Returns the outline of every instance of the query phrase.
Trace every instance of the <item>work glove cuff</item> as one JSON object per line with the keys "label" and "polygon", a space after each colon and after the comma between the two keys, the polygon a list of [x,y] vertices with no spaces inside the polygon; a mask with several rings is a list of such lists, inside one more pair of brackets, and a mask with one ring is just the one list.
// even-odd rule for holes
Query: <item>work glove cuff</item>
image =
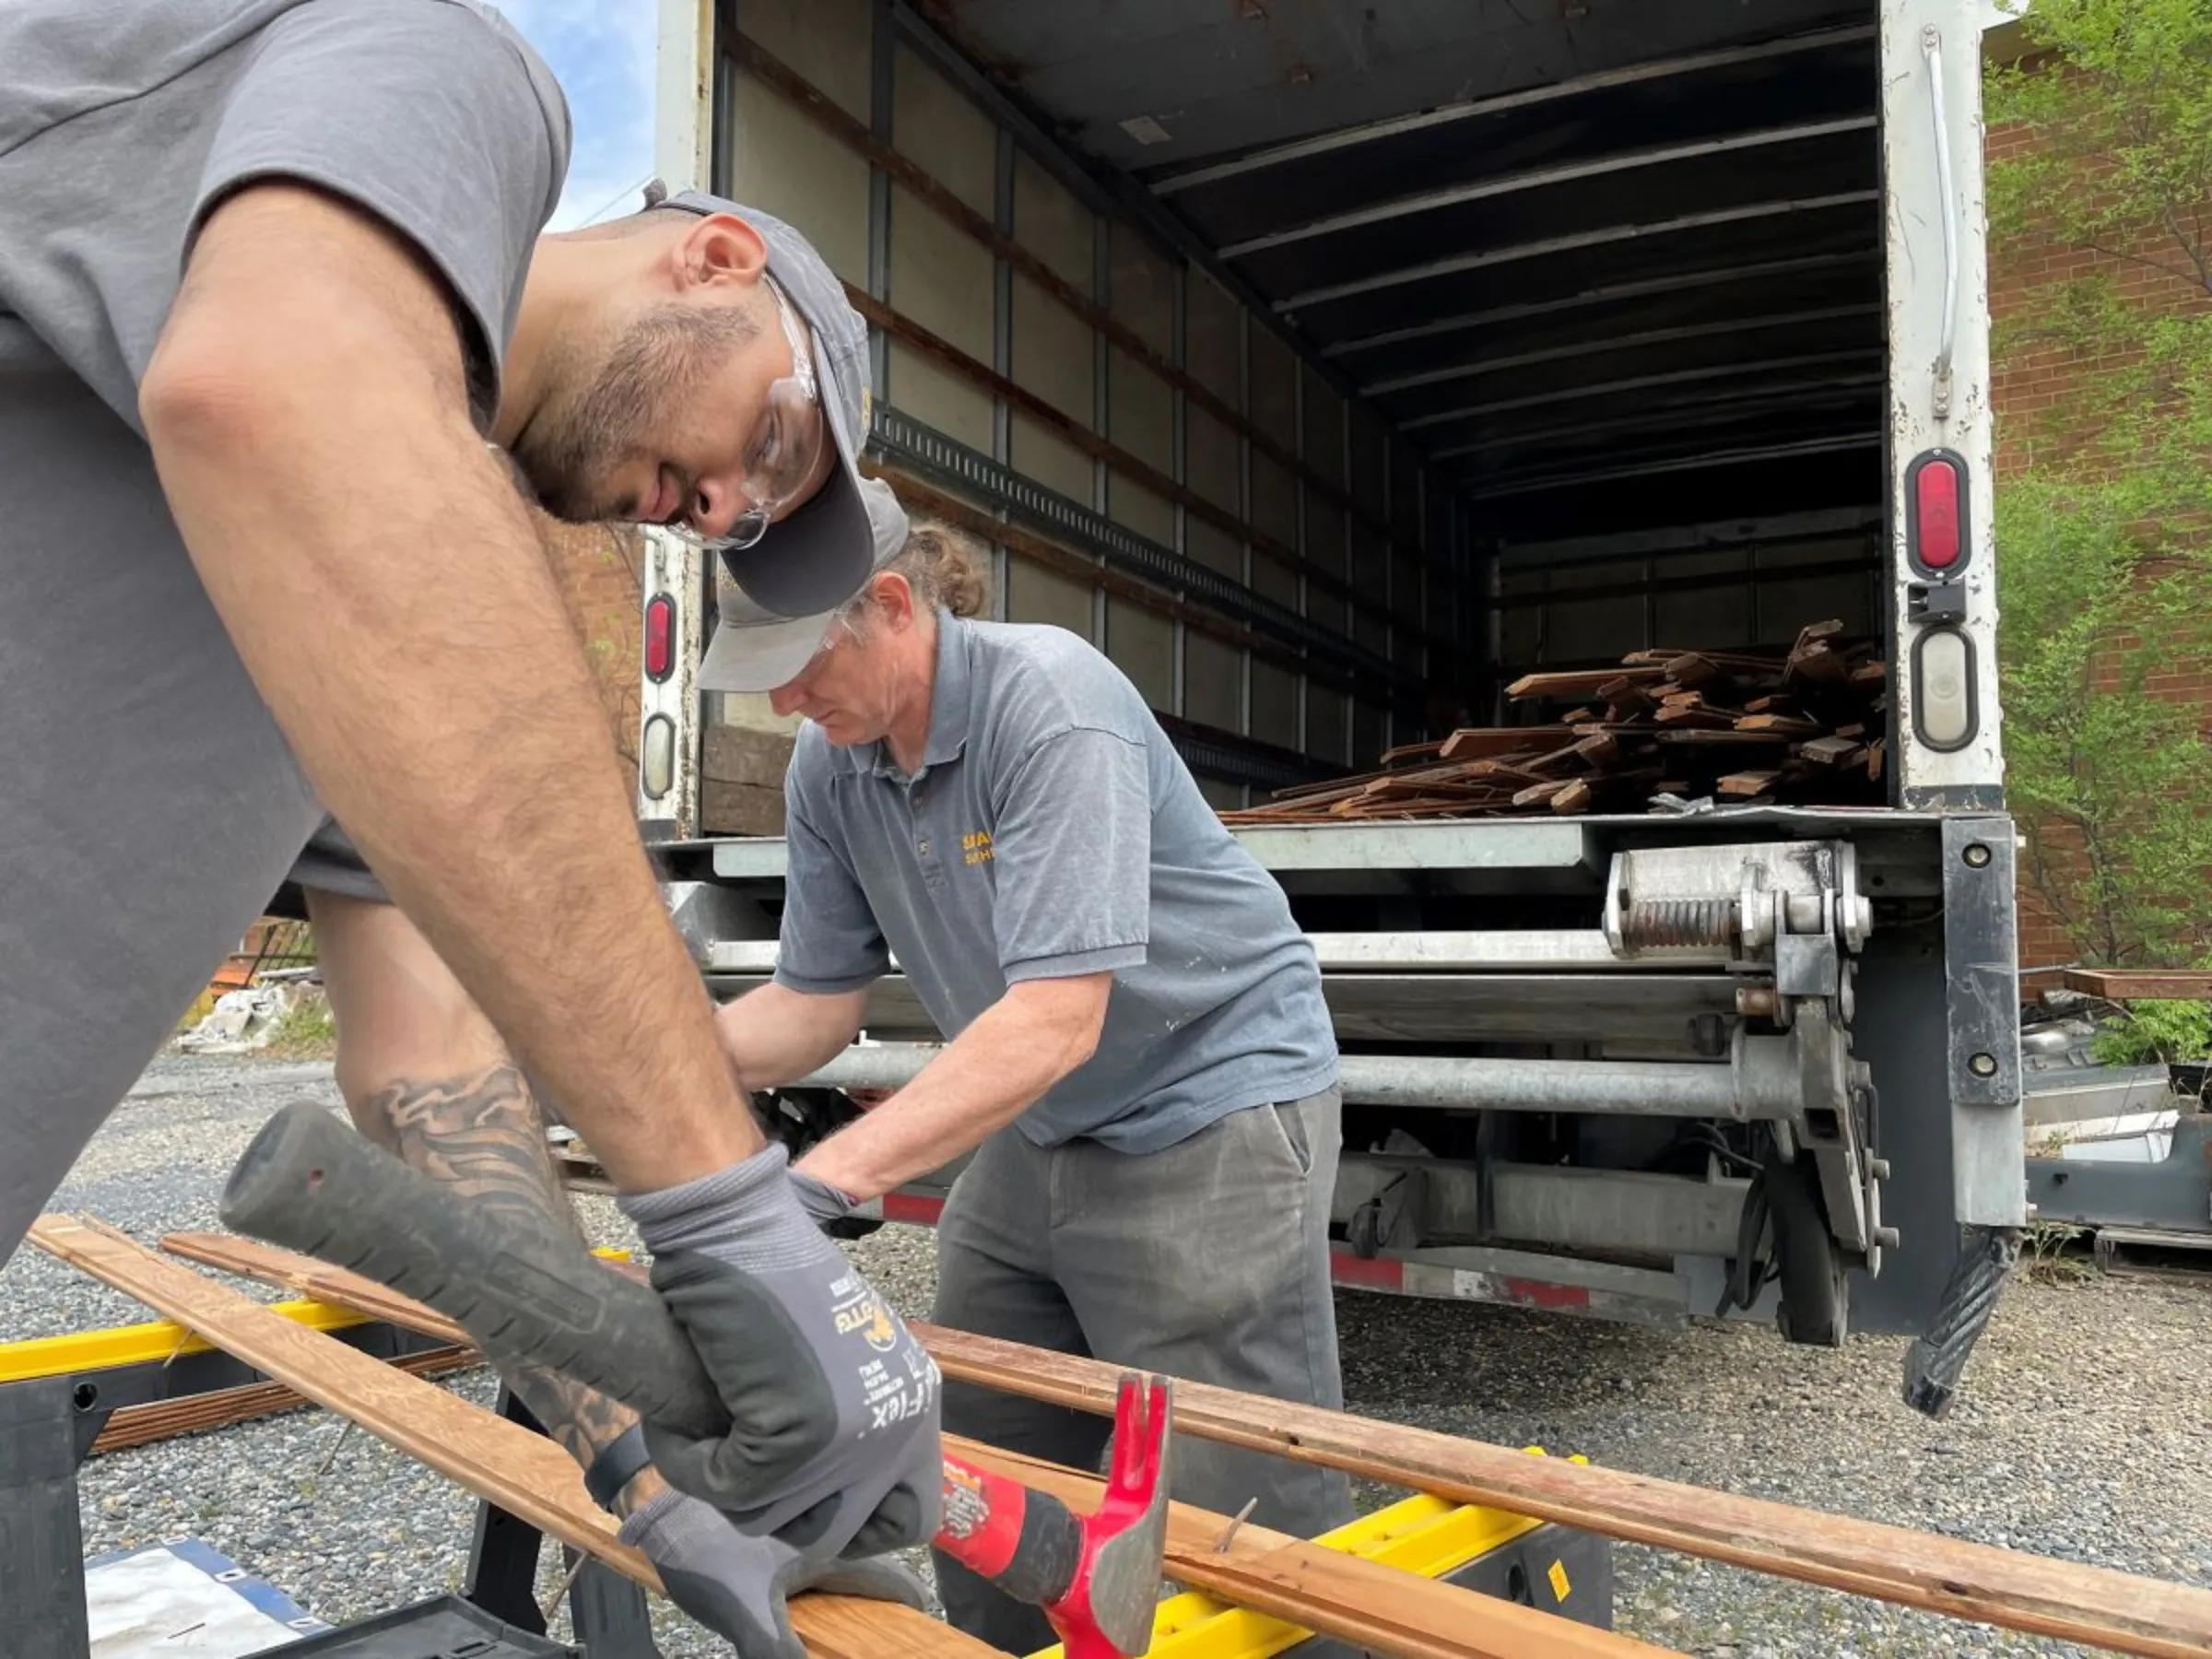
{"label": "work glove cuff", "polygon": [[617,1197],[620,1209],[638,1229],[641,1241],[655,1257],[680,1251],[709,1251],[728,1265],[747,1273],[771,1273],[818,1260],[830,1246],[794,1193],[787,1171],[788,1152],[781,1144],[771,1144],[760,1152],[713,1173],[675,1186]]}

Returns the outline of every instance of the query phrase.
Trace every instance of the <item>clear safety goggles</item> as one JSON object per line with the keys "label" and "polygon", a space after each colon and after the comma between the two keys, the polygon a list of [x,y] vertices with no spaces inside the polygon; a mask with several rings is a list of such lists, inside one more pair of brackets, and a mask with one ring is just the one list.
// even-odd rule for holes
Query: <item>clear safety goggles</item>
{"label": "clear safety goggles", "polygon": [[758,543],[778,512],[794,502],[815,470],[830,437],[807,334],[779,284],[763,276],[776,302],[793,359],[794,371],[771,382],[762,412],[746,445],[739,489],[747,504],[724,536],[708,537],[687,524],[671,527],[709,554],[748,548]]}

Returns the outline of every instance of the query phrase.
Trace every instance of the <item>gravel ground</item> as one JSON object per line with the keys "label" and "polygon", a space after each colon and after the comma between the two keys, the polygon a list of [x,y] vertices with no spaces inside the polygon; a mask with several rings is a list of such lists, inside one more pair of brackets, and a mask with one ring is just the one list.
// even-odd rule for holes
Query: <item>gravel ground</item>
{"label": "gravel ground", "polygon": [[[1338,1300],[1347,1394],[1352,1410],[1494,1441],[1585,1454],[1597,1463],[2212,1587],[2212,1433],[2198,1407],[2212,1392],[2207,1290],[2192,1285],[2081,1277],[2015,1286],[1982,1345],[1951,1419],[1931,1425],[1896,1401],[1900,1342],[1861,1337],[1838,1352],[1788,1347],[1761,1331],[1705,1326],[1663,1333],[1489,1308],[1347,1294]],[[195,1535],[337,1623],[459,1586],[472,1502],[435,1475],[322,1412],[303,1413],[91,1460],[82,1476],[88,1552]],[[1727,1659],[2069,1654],[2080,1648],[1945,1620],[1626,1544],[1616,1555],[1618,1628],[1677,1651]],[[96,1214],[147,1241],[165,1230],[212,1226],[222,1176],[269,1111],[301,1095],[336,1104],[326,1065],[163,1058],[84,1155],[55,1206]],[[145,1318],[138,1305],[29,1249],[8,1266],[0,1341]],[[892,1227],[850,1249],[905,1312],[925,1312],[934,1276],[931,1235]],[[668,1659],[727,1651],[671,1613],[662,1633]],[[630,1242],[612,1205],[582,1200],[587,1227],[602,1242]],[[453,1380],[456,1392],[488,1405],[488,1372]],[[1394,1495],[1366,1488],[1363,1509]]]}

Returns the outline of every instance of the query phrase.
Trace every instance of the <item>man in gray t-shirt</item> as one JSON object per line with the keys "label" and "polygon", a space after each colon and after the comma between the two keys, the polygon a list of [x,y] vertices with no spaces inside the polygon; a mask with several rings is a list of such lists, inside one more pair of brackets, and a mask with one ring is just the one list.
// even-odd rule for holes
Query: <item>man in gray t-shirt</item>
{"label": "man in gray t-shirt", "polygon": [[[814,1574],[843,1547],[879,1549],[931,1535],[939,1493],[935,1369],[894,1320],[887,1356],[837,1328],[873,1292],[809,1223],[730,1076],[698,977],[659,900],[586,665],[546,571],[528,498],[561,517],[681,523],[722,551],[736,615],[818,613],[846,598],[871,564],[855,459],[866,425],[866,333],[819,256],[785,225],[710,197],[684,196],[588,232],[540,237],[567,168],[569,122],[559,87],[518,34],[477,0],[8,0],[0,9],[0,1262],[325,818],[335,816],[521,1064],[544,1079],[605,1160],[654,1257],[655,1279],[733,1410],[726,1441],[581,1435],[605,1501],[652,1480],[638,1441],[699,1497],[751,1515],[752,1544]],[[672,1588],[721,1567],[692,1547],[726,1522],[665,1491],[629,1520]],[[757,1600],[717,1628],[773,1618]],[[531,1203],[525,1181],[483,1199]]]}
{"label": "man in gray t-shirt", "polygon": [[[1227,832],[1131,681],[1090,644],[1060,629],[967,620],[979,596],[975,557],[946,528],[879,530],[881,570],[830,625],[765,629],[724,688],[769,692],[779,712],[806,715],[786,778],[788,863],[774,981],[723,1009],[724,1041],[748,1089],[805,1077],[854,1039],[871,985],[895,960],[947,1042],[907,1085],[798,1159],[794,1174],[824,1225],[972,1150],[939,1219],[936,1321],[950,1326],[1301,1402],[1341,1405],[1326,1233],[1341,1139],[1336,1045],[1313,951],[1277,884]],[[1342,1477],[1198,1441],[1176,1450],[1178,1498],[1233,1512],[1253,1499],[1258,1524],[1311,1535],[1351,1518]],[[954,1383],[945,1396],[948,1429],[1066,1465],[1095,1466],[1108,1427],[1100,1418]],[[1008,1652],[1030,1653],[1053,1640],[1040,1618],[940,1556],[938,1585],[952,1622]],[[888,488],[869,488],[887,520],[898,511]]]}

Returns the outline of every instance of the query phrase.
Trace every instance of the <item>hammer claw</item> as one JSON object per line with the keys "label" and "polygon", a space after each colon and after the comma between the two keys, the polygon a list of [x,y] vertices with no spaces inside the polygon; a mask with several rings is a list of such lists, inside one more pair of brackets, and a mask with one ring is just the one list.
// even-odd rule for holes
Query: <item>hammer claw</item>
{"label": "hammer claw", "polygon": [[1065,1659],[1135,1659],[1148,1652],[1162,1572],[1171,1483],[1169,1450],[1172,1425],[1171,1381],[1124,1373],[1118,1388],[1112,1455],[1105,1491],[1098,1510],[1082,1523],[1084,1541],[1082,1564],[1069,1591],[1045,1612],[1064,1643]]}

